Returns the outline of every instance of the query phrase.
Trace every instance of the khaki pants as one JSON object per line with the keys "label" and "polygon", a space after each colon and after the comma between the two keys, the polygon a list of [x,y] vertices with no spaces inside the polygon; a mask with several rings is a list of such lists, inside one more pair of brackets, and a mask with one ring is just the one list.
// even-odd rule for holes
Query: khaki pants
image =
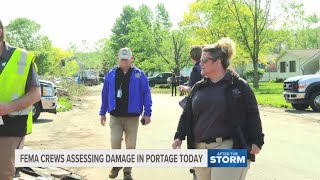
{"label": "khaki pants", "polygon": [[24,137],[0,137],[0,180],[12,180],[14,176],[15,170],[15,149],[22,149],[24,144]]}
{"label": "khaki pants", "polygon": [[[197,180],[244,180],[245,178],[250,165],[249,160],[248,162],[248,167],[242,168],[195,168],[194,167],[197,178]],[[212,143],[208,144],[204,143],[196,143],[196,148],[199,149],[231,149],[233,145],[233,141],[231,140],[225,140],[225,141],[217,143]]]}
{"label": "khaki pants", "polygon": [[[136,147],[137,134],[139,123],[139,117],[120,117],[110,116],[110,121],[109,123],[111,135],[111,145],[112,149],[121,149],[121,146],[123,138],[123,133],[125,133],[125,141],[126,149],[135,149]],[[132,167],[126,167],[125,166],[124,171],[131,171]]]}

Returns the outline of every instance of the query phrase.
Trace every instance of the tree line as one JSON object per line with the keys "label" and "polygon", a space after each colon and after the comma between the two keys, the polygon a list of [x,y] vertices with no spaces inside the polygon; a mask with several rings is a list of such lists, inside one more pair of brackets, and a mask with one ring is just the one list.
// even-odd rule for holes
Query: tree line
{"label": "tree line", "polygon": [[222,37],[229,37],[237,42],[237,54],[232,63],[232,67],[243,66],[249,63],[253,63],[254,86],[258,88],[258,64],[267,63],[266,56],[272,54],[278,54],[287,49],[307,49],[320,48],[320,33],[319,18],[316,14],[306,15],[303,4],[287,0],[276,1],[266,0],[195,0],[189,7],[178,27],[173,29],[169,14],[163,3],[158,4],[153,10],[145,4],[136,9],[128,5],[123,7],[122,12],[115,21],[112,30],[112,35],[95,43],[95,47],[90,49],[85,39],[81,44],[70,44],[68,51],[55,47],[47,36],[39,34],[41,25],[32,20],[25,18],[18,18],[10,22],[6,28],[8,42],[15,46],[21,47],[33,52],[37,55],[37,63],[40,75],[71,75],[80,70],[76,62],[69,62],[65,68],[61,68],[60,60],[67,57],[76,56],[89,68],[94,68],[105,72],[116,66],[116,59],[118,50],[123,47],[130,47],[133,51],[135,58],[134,64],[149,74],[156,72],[170,71],[178,74],[182,68],[192,66],[189,56],[189,48],[193,45],[203,45],[213,43]]}

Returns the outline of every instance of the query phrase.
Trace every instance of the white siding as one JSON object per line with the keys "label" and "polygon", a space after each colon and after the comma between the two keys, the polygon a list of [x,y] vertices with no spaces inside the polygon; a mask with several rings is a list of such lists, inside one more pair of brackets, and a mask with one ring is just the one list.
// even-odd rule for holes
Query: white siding
{"label": "white siding", "polygon": [[[277,65],[277,78],[281,78],[285,79],[286,78],[295,76],[302,75],[302,71],[300,67],[301,64],[307,60],[305,59],[303,60],[299,59],[295,56],[290,53],[285,53],[279,60],[278,58]],[[289,69],[290,61],[296,61],[296,72],[289,72]],[[281,73],[280,70],[280,64],[281,62],[285,62],[285,66],[286,70],[285,73]]]}
{"label": "white siding", "polygon": [[259,80],[264,82],[266,81],[275,80],[276,78],[280,78],[278,76],[278,73],[276,72],[264,72],[266,73],[263,75],[262,79]]}

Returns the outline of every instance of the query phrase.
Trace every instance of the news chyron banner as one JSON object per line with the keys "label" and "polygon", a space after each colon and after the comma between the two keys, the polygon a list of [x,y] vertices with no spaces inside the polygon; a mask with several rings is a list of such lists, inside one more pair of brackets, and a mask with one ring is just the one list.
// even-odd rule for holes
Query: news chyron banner
{"label": "news chyron banner", "polygon": [[247,154],[246,150],[230,149],[212,149],[208,150],[204,149],[190,150],[139,150],[135,149],[127,150],[32,150],[28,149],[28,150],[19,149],[15,151],[15,163],[16,167],[247,167]]}

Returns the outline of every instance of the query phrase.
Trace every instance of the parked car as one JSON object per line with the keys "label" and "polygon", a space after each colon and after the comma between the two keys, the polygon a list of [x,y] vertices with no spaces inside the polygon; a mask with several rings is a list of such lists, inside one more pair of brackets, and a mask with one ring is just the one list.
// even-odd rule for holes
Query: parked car
{"label": "parked car", "polygon": [[292,104],[293,108],[297,109],[298,110],[304,110],[308,108],[310,106],[314,111],[319,112],[320,112],[320,73],[318,72],[317,74],[313,75],[306,75],[293,77],[289,78],[284,81],[284,90],[283,94],[286,101],[287,102]]}
{"label": "parked car", "polygon": [[104,73],[100,71],[99,74],[99,81],[100,83],[104,83],[105,78],[105,74]]}
{"label": "parked car", "polygon": [[152,87],[154,87],[156,83],[157,84],[167,84],[167,79],[172,76],[172,73],[170,72],[164,72],[160,73],[152,77],[148,77],[149,86]]}
{"label": "parked car", "polygon": [[57,94],[57,90],[56,86],[53,82],[44,80],[40,80],[41,92],[41,100],[34,104],[33,107],[33,121],[36,121],[39,117],[42,111],[43,112],[47,112],[56,114],[57,103],[58,99]]}

